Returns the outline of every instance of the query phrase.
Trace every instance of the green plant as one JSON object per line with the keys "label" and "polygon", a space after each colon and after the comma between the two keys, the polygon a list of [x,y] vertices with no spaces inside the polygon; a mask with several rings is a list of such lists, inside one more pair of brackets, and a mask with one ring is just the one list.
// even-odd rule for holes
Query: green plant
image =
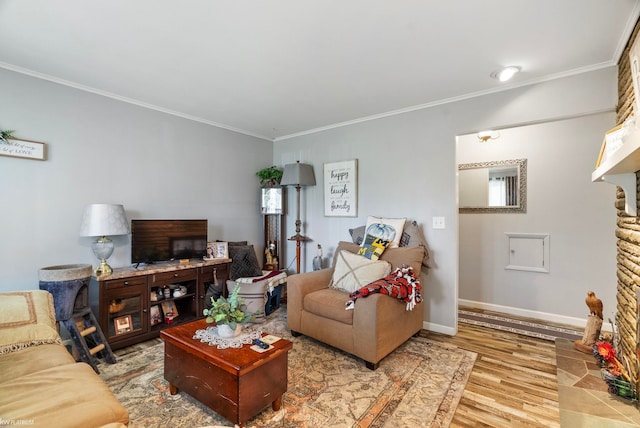
{"label": "green plant", "polygon": [[206,318],[206,323],[227,324],[234,331],[238,323],[246,323],[252,320],[259,312],[251,313],[246,313],[246,306],[238,295],[240,287],[237,283],[234,289],[228,298],[221,297],[216,301],[212,296],[211,301],[212,305],[211,309],[204,309],[203,314]]}
{"label": "green plant", "polygon": [[14,131],[15,130],[0,130],[0,141],[7,143],[7,138],[11,138]]}
{"label": "green plant", "polygon": [[257,172],[256,175],[259,179],[261,186],[275,186],[279,185],[283,175],[283,170],[274,165],[266,168],[264,168]]}

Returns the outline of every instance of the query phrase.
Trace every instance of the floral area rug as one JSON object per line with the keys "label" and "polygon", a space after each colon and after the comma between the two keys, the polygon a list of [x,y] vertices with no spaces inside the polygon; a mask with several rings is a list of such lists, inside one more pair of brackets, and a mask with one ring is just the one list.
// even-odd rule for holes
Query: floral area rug
{"label": "floral area rug", "polygon": [[[274,413],[270,406],[245,424],[249,427],[444,427],[449,426],[473,366],[477,354],[453,346],[434,342],[422,337],[412,338],[384,359],[375,372],[366,368],[363,361],[305,336],[293,338],[286,327],[286,306],[272,313],[266,323],[258,326],[264,331],[292,341],[294,345],[288,356],[288,391],[284,394],[282,409]],[[168,384],[163,377],[163,343],[159,338],[116,351],[118,362],[112,365],[101,363],[99,367],[102,378],[130,413],[130,427],[180,427],[233,426],[233,424],[183,392],[173,396],[169,394]]]}

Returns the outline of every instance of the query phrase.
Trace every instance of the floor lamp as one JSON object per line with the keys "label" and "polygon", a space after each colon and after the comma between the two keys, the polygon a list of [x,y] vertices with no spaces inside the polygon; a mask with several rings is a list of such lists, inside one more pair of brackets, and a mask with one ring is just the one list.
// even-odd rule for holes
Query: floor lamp
{"label": "floor lamp", "polygon": [[300,187],[314,185],[316,184],[313,168],[313,166],[308,164],[302,164],[298,161],[294,164],[289,164],[285,165],[282,179],[280,184],[284,186],[295,186],[296,189],[297,205],[296,234],[287,240],[296,241],[296,272],[300,274],[300,260],[301,242],[308,240],[309,238],[300,234],[301,227],[300,212]]}

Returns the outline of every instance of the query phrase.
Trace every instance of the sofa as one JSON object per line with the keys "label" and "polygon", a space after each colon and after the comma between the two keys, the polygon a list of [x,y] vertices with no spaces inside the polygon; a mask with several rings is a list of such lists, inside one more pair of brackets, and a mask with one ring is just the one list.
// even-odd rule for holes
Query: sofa
{"label": "sofa", "polygon": [[128,412],[118,401],[107,386],[87,363],[75,361],[64,345],[57,329],[52,295],[45,289],[4,293],[0,293],[0,367],[0,424],[42,427],[102,427],[115,428],[128,426],[129,421]]}
{"label": "sofa", "polygon": [[[330,287],[336,265],[337,257],[343,250],[356,255],[361,248],[358,244],[343,241],[338,244],[334,255],[332,267],[315,271],[289,276],[287,283],[287,312],[288,326],[293,336],[305,335],[363,359],[369,369],[376,370],[380,361],[408,339],[420,332],[423,326],[423,303],[418,303],[410,311],[405,303],[386,294],[372,294],[364,298],[358,298],[352,310],[346,310],[345,306],[350,294],[342,290]],[[419,277],[426,250],[420,246],[406,247],[388,248],[380,255],[380,260],[389,262],[392,269],[409,265]]]}

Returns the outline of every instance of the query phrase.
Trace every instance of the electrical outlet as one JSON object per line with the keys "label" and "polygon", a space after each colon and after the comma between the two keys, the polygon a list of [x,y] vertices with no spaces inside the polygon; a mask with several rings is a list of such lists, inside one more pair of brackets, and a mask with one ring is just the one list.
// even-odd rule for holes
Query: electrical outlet
{"label": "electrical outlet", "polygon": [[445,229],[445,217],[433,217],[432,222],[433,220],[433,229]]}

